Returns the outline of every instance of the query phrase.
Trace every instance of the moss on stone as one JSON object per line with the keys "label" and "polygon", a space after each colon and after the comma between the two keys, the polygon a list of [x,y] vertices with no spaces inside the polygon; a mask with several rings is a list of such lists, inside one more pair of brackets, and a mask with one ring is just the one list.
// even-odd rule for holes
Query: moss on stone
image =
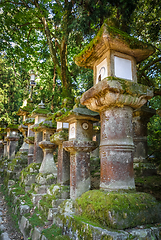
{"label": "moss on stone", "polygon": [[[98,190],[92,190],[94,191],[89,191],[83,194],[80,198],[76,199],[76,204],[75,206],[77,214],[87,219],[106,227],[110,227],[116,229],[123,229],[131,227],[134,227],[138,225],[150,223],[151,221],[154,222],[154,215],[155,213],[158,220],[157,211],[161,211],[160,207],[156,201],[155,198],[148,194],[144,193],[127,193],[105,192]],[[152,214],[152,211],[157,212]]]}
{"label": "moss on stone", "polygon": [[[54,239],[52,238],[57,239],[65,239],[65,238],[57,238],[58,235],[59,237],[62,233],[62,229],[58,227],[57,227],[54,223],[51,227],[43,230],[42,233],[48,240],[50,239]],[[67,238],[66,239],[70,239],[71,238]]]}
{"label": "moss on stone", "polygon": [[22,123],[25,125],[34,124],[35,120],[35,118],[28,118]]}
{"label": "moss on stone", "polygon": [[27,140],[34,142],[35,138],[34,136],[29,136],[25,138],[25,140],[29,139]]}
{"label": "moss on stone", "polygon": [[50,141],[54,143],[57,143],[61,141],[67,141],[68,139],[68,130],[63,130],[58,132],[57,132],[53,134],[50,138]]}
{"label": "moss on stone", "polygon": [[31,114],[41,114],[45,115],[51,112],[49,111],[51,110],[39,108],[37,108],[31,112],[33,113]]}
{"label": "moss on stone", "polygon": [[[123,42],[124,43],[132,49],[148,49],[150,46],[152,50],[152,45],[149,44],[139,40],[136,38],[126,33],[115,27],[111,26],[108,25],[108,20],[104,22],[104,23],[98,32],[98,33],[94,39],[81,51],[78,55],[74,56],[74,62],[75,60],[78,64],[78,65],[82,63],[80,62],[85,62],[85,60],[89,58],[95,50],[95,47],[96,45],[100,40],[101,39],[104,32],[109,34],[111,38],[116,38]],[[86,67],[85,65],[84,67]]]}
{"label": "moss on stone", "polygon": [[39,169],[41,165],[41,163],[32,163],[29,165],[21,171],[21,176],[20,177],[21,183],[22,181],[26,176],[31,174],[36,175],[37,175],[37,174],[39,171]]}
{"label": "moss on stone", "polygon": [[12,130],[18,130],[19,125],[17,124],[10,124],[6,127]]}
{"label": "moss on stone", "polygon": [[39,126],[42,126],[43,128],[43,126],[47,128],[51,128],[52,129],[57,127],[55,121],[53,124],[53,122],[46,119],[46,120],[40,123]]}

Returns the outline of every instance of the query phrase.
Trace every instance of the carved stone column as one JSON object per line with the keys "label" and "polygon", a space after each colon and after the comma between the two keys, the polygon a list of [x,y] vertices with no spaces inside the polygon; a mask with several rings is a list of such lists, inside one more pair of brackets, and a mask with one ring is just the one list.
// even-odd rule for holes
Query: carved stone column
{"label": "carved stone column", "polygon": [[59,131],[52,136],[51,135],[50,141],[58,145],[58,168],[57,179],[57,183],[63,185],[69,185],[70,181],[70,153],[66,151],[63,147],[63,142],[67,140],[68,136],[68,130],[62,130],[60,131]]}
{"label": "carved stone column", "polygon": [[140,108],[135,110],[133,113],[133,121],[134,139],[135,150],[134,153],[134,162],[138,163],[141,162],[147,162],[147,153],[148,149],[147,144],[147,124],[152,116],[156,114],[156,112],[155,110],[144,105]]}
{"label": "carved stone column", "polygon": [[42,163],[39,171],[40,173],[49,174],[51,173],[52,174],[56,177],[57,177],[57,168],[54,159],[53,153],[57,146],[53,143],[50,142],[50,137],[56,130],[54,127],[54,126],[51,121],[45,121],[41,123],[40,122],[39,127],[43,133],[43,141],[40,142],[39,145],[42,149],[44,153],[44,155]]}
{"label": "carved stone column", "polygon": [[[91,185],[90,174],[90,152],[94,150],[98,146],[97,142],[92,141],[93,133],[93,122],[99,121],[99,115],[96,113],[84,107],[80,104],[80,100],[79,96],[76,100],[76,104],[71,111],[67,114],[61,116],[61,121],[69,123],[69,141],[63,142],[63,146],[65,150],[70,152],[70,199],[74,199],[78,197],[83,193],[89,190]],[[59,117],[58,120],[59,122]]]}
{"label": "carved stone column", "polygon": [[101,171],[100,188],[107,190],[130,189],[134,189],[135,187],[133,169],[133,156],[134,146],[133,142],[132,119],[133,109],[137,109],[146,103],[147,99],[150,99],[153,95],[153,93],[148,87],[127,81],[118,79],[113,80],[109,77],[100,82],[96,85],[83,94],[81,101],[82,104],[87,106],[90,110],[97,111],[100,113],[101,121],[101,138],[100,149],[101,167]]}

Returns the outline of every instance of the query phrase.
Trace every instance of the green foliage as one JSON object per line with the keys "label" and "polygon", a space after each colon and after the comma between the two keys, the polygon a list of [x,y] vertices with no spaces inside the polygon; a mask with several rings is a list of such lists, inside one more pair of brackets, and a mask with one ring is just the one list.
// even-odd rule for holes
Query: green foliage
{"label": "green foliage", "polygon": [[57,235],[58,236],[62,234],[62,229],[58,227],[57,227],[54,223],[51,227],[43,230],[42,233],[48,240],[53,239],[54,238],[55,240]]}
{"label": "green foliage", "polygon": [[148,124],[148,142],[149,150],[149,154],[154,154],[155,158],[155,162],[161,165],[161,118],[157,115],[156,115],[151,118],[149,123]]}

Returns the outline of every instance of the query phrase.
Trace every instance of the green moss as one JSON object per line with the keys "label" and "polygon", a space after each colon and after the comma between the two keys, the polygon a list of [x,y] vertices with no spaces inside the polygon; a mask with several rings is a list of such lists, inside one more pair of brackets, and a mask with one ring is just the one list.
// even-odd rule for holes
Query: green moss
{"label": "green moss", "polygon": [[95,46],[100,40],[102,36],[104,31],[111,35],[110,36],[110,37],[119,39],[127,45],[132,49],[145,49],[151,47],[151,48],[153,47],[149,44],[141,41],[134,37],[129,35],[125,32],[122,31],[115,27],[107,25],[108,23],[106,20],[104,24],[103,24],[95,38],[81,51],[78,55],[74,56],[74,60],[79,63],[83,62],[81,61],[85,62],[85,59],[89,59],[87,58],[90,57],[95,48]]}
{"label": "green moss", "polygon": [[72,113],[73,115],[73,111],[71,110],[66,111],[64,114],[63,112],[61,116],[56,118],[56,121],[59,122],[63,121],[63,119],[71,115]]}
{"label": "green moss", "polygon": [[33,110],[32,114],[45,114],[45,115],[51,112],[51,111],[47,109],[35,108],[37,109]]}
{"label": "green moss", "polygon": [[25,125],[34,124],[35,120],[35,118],[28,118],[22,123]]}
{"label": "green moss", "polygon": [[52,128],[52,129],[57,127],[56,123],[54,122],[53,124],[51,121],[47,120],[44,121],[39,124],[39,126],[43,126],[48,128]]}
{"label": "green moss", "polygon": [[54,223],[51,227],[43,230],[42,233],[48,240],[57,239],[57,240],[62,239],[67,240],[71,239],[67,236],[62,236],[62,229],[58,227],[57,227]]}
{"label": "green moss", "polygon": [[27,140],[34,142],[35,138],[34,136],[32,137],[29,136],[24,139],[25,140],[29,139]]}
{"label": "green moss", "polygon": [[68,130],[64,130],[57,132],[53,134],[50,138],[50,141],[56,143],[60,141],[67,141],[68,139]]}
{"label": "green moss", "polygon": [[25,191],[22,187],[18,186],[14,187],[12,187],[12,193],[13,191],[16,196],[25,195]]}
{"label": "green moss", "polygon": [[21,171],[20,181],[23,182],[22,180],[25,178],[27,177],[25,176],[32,174],[33,175],[37,175],[37,174],[39,171],[40,165],[41,167],[41,163],[32,163],[29,165]]}
{"label": "green moss", "polygon": [[80,216],[103,226],[110,227],[116,229],[123,229],[129,227],[135,227],[136,225],[149,223],[146,221],[154,221],[151,219],[145,219],[145,216],[143,215],[143,220],[138,218],[142,216],[138,214],[146,212],[147,216],[151,211],[151,207],[154,207],[155,211],[157,210],[158,204],[152,196],[148,194],[144,193],[125,193],[119,192],[121,193],[111,192],[109,193],[98,190],[92,190],[94,191],[89,191],[83,194],[80,198],[76,199],[76,206],[77,212]]}
{"label": "green moss", "polygon": [[17,130],[19,126],[18,124],[10,124],[6,127],[13,130],[15,130],[13,129]]}
{"label": "green moss", "polygon": [[43,226],[46,220],[46,218],[42,216],[39,210],[37,209],[39,208],[36,208],[33,214],[28,217],[28,219],[30,223],[32,226],[32,227],[39,226]]}

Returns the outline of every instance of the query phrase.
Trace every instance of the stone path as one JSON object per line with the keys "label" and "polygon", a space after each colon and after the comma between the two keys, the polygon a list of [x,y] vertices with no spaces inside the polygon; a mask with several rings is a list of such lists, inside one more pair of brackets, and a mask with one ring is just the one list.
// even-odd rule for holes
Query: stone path
{"label": "stone path", "polygon": [[5,201],[5,199],[1,191],[1,185],[3,184],[0,184],[0,240],[20,240],[24,239],[22,233],[21,233],[17,230],[16,229],[14,224],[9,213],[8,212],[7,205]]}

